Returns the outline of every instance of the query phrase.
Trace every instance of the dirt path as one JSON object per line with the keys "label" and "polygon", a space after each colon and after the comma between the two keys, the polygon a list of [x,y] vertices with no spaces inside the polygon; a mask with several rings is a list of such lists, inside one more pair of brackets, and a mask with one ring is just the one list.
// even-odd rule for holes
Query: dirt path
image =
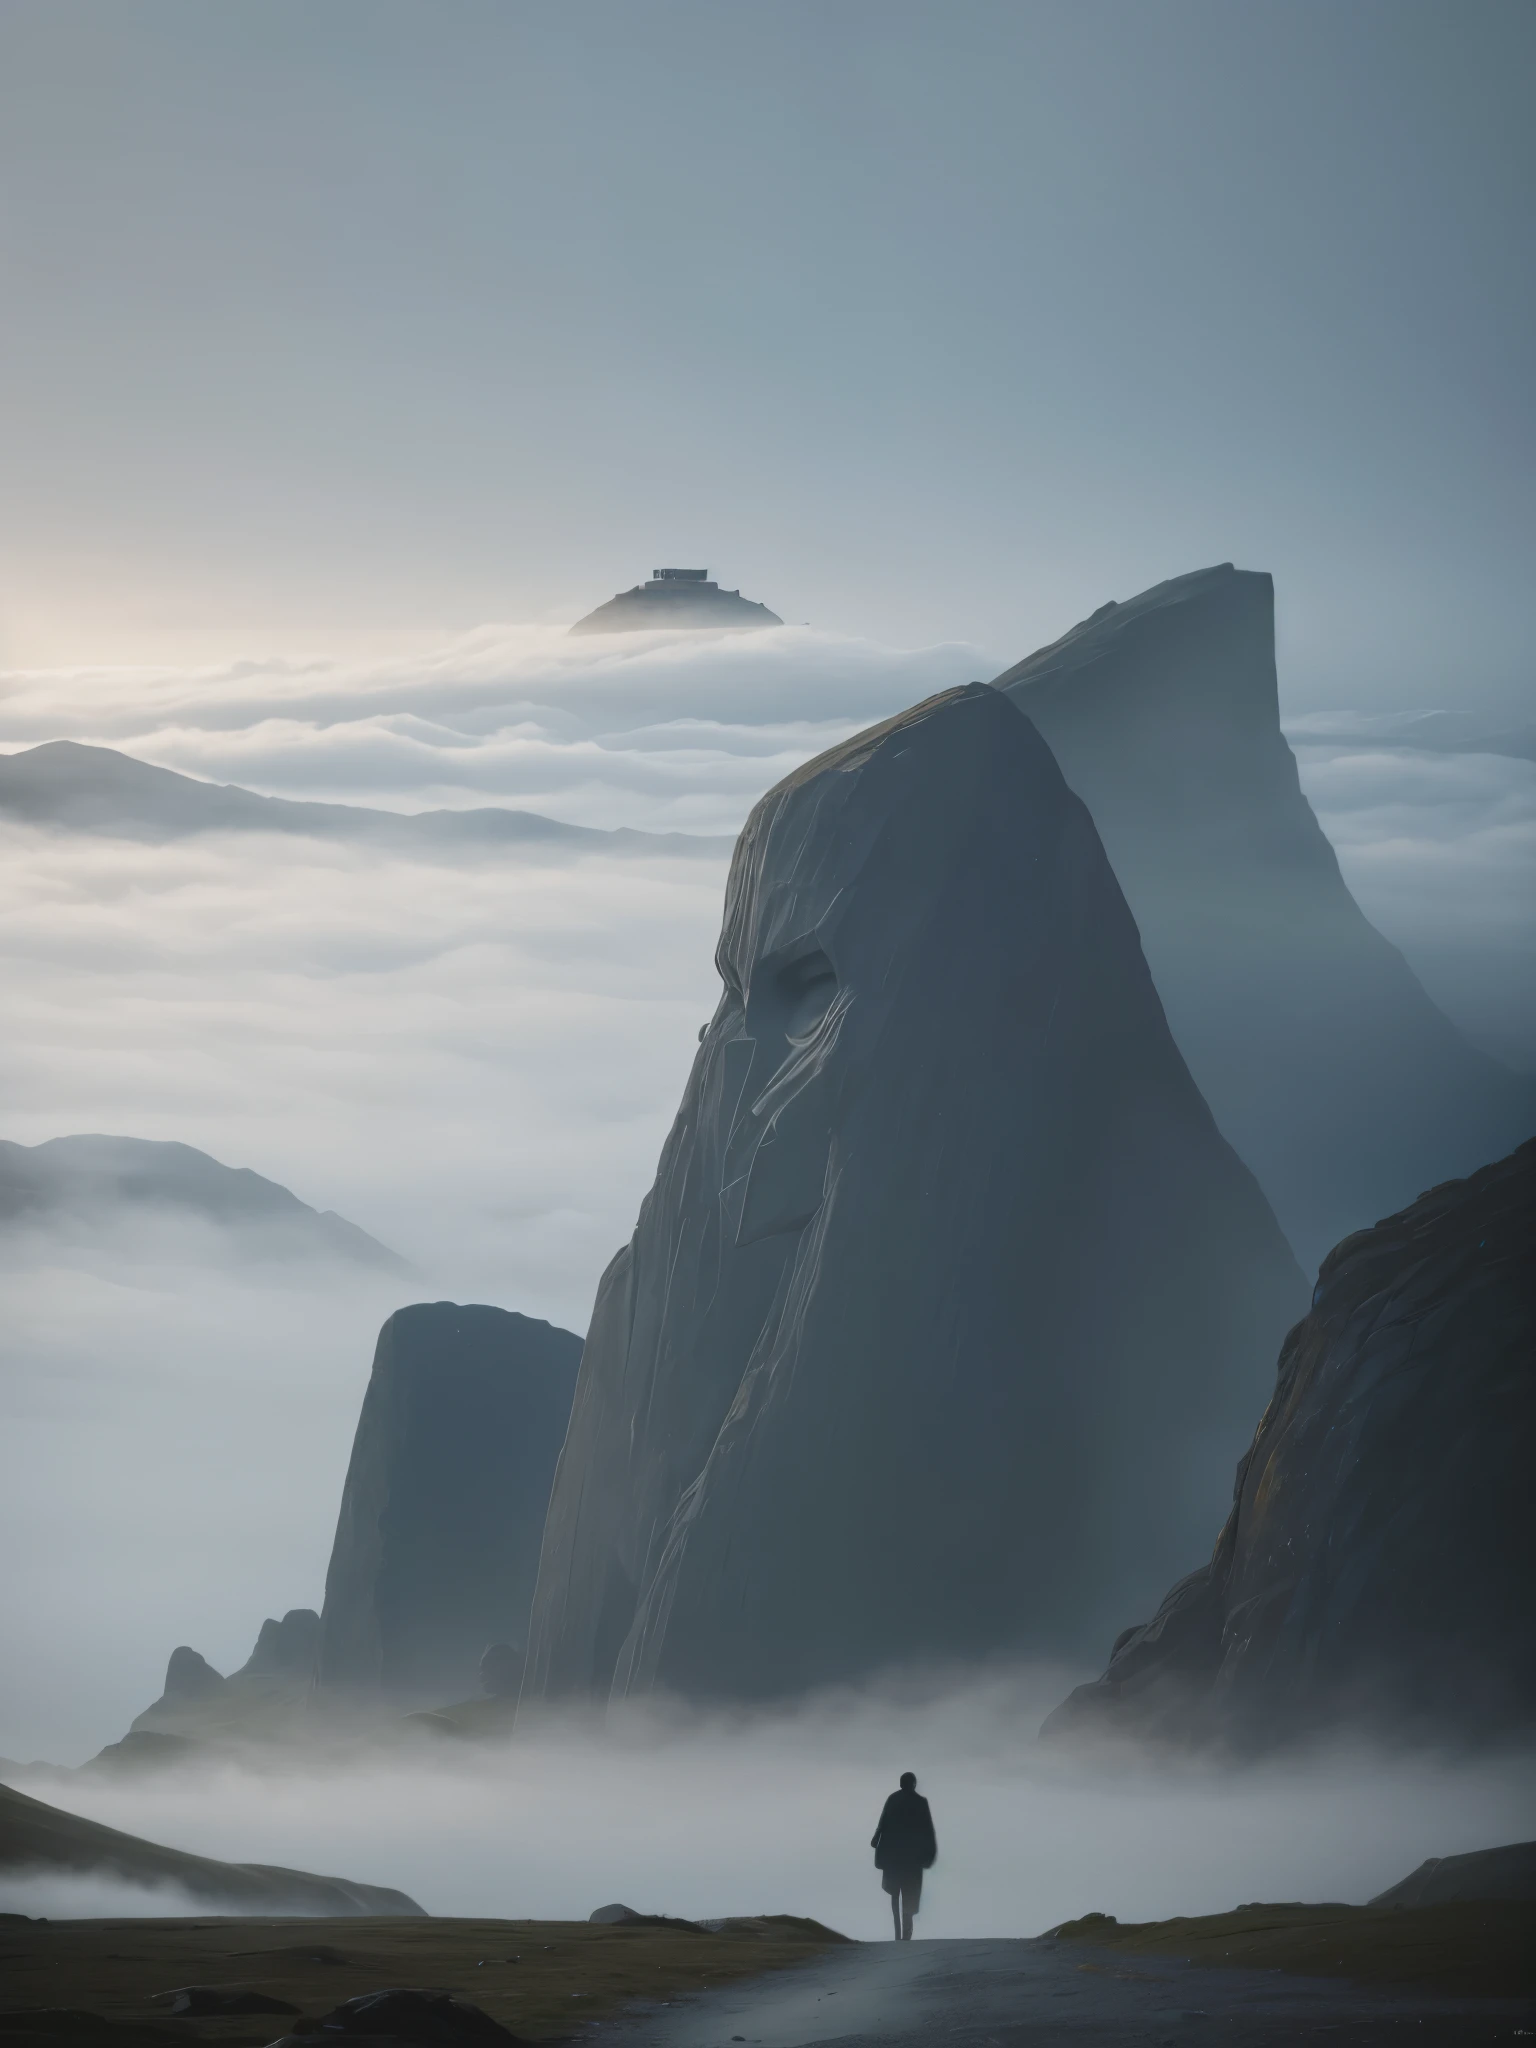
{"label": "dirt path", "polygon": [[816,2048],[820,2044],[943,2044],[954,2048],[1205,2048],[1290,2048],[1313,2041],[1335,2048],[1466,2048],[1515,2039],[1536,2026],[1529,2002],[1432,1998],[1270,1971],[1216,1969],[1041,1940],[951,1940],[859,1945],[776,1975],[735,1984],[593,2030],[607,2048]]}

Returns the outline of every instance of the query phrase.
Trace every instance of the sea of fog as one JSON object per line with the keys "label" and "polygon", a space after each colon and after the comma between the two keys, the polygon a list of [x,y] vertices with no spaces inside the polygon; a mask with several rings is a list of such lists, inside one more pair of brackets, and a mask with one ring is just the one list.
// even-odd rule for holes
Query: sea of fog
{"label": "sea of fog", "polygon": [[[574,1919],[609,1901],[692,1918],[763,1912],[807,1913],[857,1938],[881,1938],[890,1924],[868,1843],[885,1796],[909,1767],[933,1805],[941,1856],[926,1885],[920,1931],[927,1936],[1022,1936],[1095,1908],[1129,1919],[1218,1910],[1255,1898],[1363,1901],[1430,1857],[1536,1834],[1536,1778],[1529,1756],[1465,1763],[1352,1749],[1240,1771],[1121,1752],[1072,1756],[1035,1742],[1040,1711],[1061,1694],[1062,1673],[1003,1674],[941,1691],[834,1697],[786,1714],[722,1719],[630,1713],[602,1729],[559,1718],[501,1748],[385,1762],[365,1760],[198,1771],[116,1781],[97,1775],[31,1784],[33,1792],[115,1827],[203,1854],[304,1868],[402,1888],[434,1914]],[[178,1898],[83,1879],[0,1884],[0,1908],[50,1915],[197,1910]]]}
{"label": "sea of fog", "polygon": [[[80,1131],[180,1140],[271,1178],[370,1231],[413,1263],[409,1282],[332,1267],[245,1265],[198,1229],[129,1233],[106,1245],[0,1232],[0,1542],[9,1565],[0,1594],[0,1755],[75,1763],[116,1738],[159,1691],[169,1650],[188,1641],[226,1671],[246,1658],[264,1615],[319,1602],[348,1450],[379,1322],[407,1299],[487,1300],[583,1331],[599,1271],[630,1232],[718,987],[712,962],[726,862],[718,852],[431,858],[282,834],[206,835],[156,845],[12,826],[0,830],[0,1136],[27,1143]],[[843,734],[947,685],[994,672],[1022,649],[898,648],[808,631],[571,641],[547,628],[488,628],[422,656],[340,661],[263,654],[214,668],[31,672],[0,677],[0,749],[68,737],[273,794],[414,809],[483,803],[521,805],[582,824],[729,834],[772,781]],[[1536,762],[1339,744],[1317,720],[1296,734],[1302,778],[1361,901],[1466,1031],[1536,1068]]]}

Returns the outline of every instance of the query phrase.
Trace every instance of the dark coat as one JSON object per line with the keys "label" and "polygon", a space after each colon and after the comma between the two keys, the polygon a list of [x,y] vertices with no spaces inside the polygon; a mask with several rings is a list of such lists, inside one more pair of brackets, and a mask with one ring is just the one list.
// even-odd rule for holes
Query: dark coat
{"label": "dark coat", "polygon": [[916,1791],[898,1790],[887,1797],[871,1844],[875,1852],[875,1867],[883,1871],[927,1869],[933,1865],[937,1852],[936,1837],[928,1801]]}

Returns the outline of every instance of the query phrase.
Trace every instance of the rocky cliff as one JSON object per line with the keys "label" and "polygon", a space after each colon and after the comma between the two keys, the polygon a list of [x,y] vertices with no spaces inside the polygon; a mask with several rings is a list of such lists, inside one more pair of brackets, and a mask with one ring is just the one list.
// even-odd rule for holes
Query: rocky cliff
{"label": "rocky cliff", "polygon": [[1070,785],[1088,806],[1133,913],[1173,1033],[1221,1128],[1259,1179],[1308,1272],[1338,1238],[1404,1206],[1426,1188],[1504,1152],[1536,1129],[1536,1089],[1469,1046],[1431,1001],[1402,957],[1361,914],[1299,785],[1295,762],[1279,728],[1271,577],[1225,565],[1166,582],[1126,603],[1107,605],[1064,637],[995,679],[1044,734]]}
{"label": "rocky cliff", "polygon": [[1429,1192],[1407,1210],[1343,1241],[1323,1264],[1312,1308],[1281,1351],[1276,1389],[1238,1474],[1233,1507],[1210,1564],[1173,1586],[1152,1621],[1121,1636],[1102,1680],[1078,1689],[1045,1725],[1052,1734],[1102,1730],[1262,1745],[1358,1723],[1415,1736],[1482,1737],[1529,1731],[1536,1719],[1536,1561],[1531,1538],[1531,1476],[1536,1450],[1536,1140],[1501,1162]]}
{"label": "rocky cliff", "polygon": [[1140,1587],[1199,1552],[1281,1333],[1305,1304],[1305,1286],[1259,1188],[1218,1131],[1170,1036],[1125,903],[1088,816],[1030,723],[999,692],[975,685],[940,696],[809,763],[758,803],[737,845],[716,961],[725,985],[633,1237],[602,1279],[545,1532],[523,1700],[648,1691],[755,1698],[863,1675],[892,1663],[1077,1649],[1096,1617],[1127,1618]]}
{"label": "rocky cliff", "polygon": [[404,1706],[438,1703],[477,1692],[480,1658],[491,1642],[524,1641],[550,1484],[569,1415],[581,1340],[570,1333],[500,1308],[443,1303],[409,1306],[390,1316],[380,1333],[351,1457],[326,1582],[319,1659],[321,1688],[328,1694],[386,1698]]}
{"label": "rocky cliff", "polygon": [[248,1662],[224,1677],[190,1646],[182,1645],[171,1652],[162,1695],[132,1721],[130,1735],[185,1738],[201,1741],[272,1739],[297,1731],[305,1714],[316,1674],[321,1619],[313,1609],[294,1609],[278,1619],[265,1619]]}

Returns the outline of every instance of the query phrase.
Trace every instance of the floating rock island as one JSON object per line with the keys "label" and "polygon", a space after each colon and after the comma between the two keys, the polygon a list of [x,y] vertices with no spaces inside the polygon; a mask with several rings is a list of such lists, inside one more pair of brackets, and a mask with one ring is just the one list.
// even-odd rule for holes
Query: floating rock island
{"label": "floating rock island", "polygon": [[709,628],[750,629],[781,625],[785,622],[763,604],[745,599],[738,590],[725,591],[707,577],[706,569],[657,568],[650,580],[612,598],[572,625],[572,634]]}

